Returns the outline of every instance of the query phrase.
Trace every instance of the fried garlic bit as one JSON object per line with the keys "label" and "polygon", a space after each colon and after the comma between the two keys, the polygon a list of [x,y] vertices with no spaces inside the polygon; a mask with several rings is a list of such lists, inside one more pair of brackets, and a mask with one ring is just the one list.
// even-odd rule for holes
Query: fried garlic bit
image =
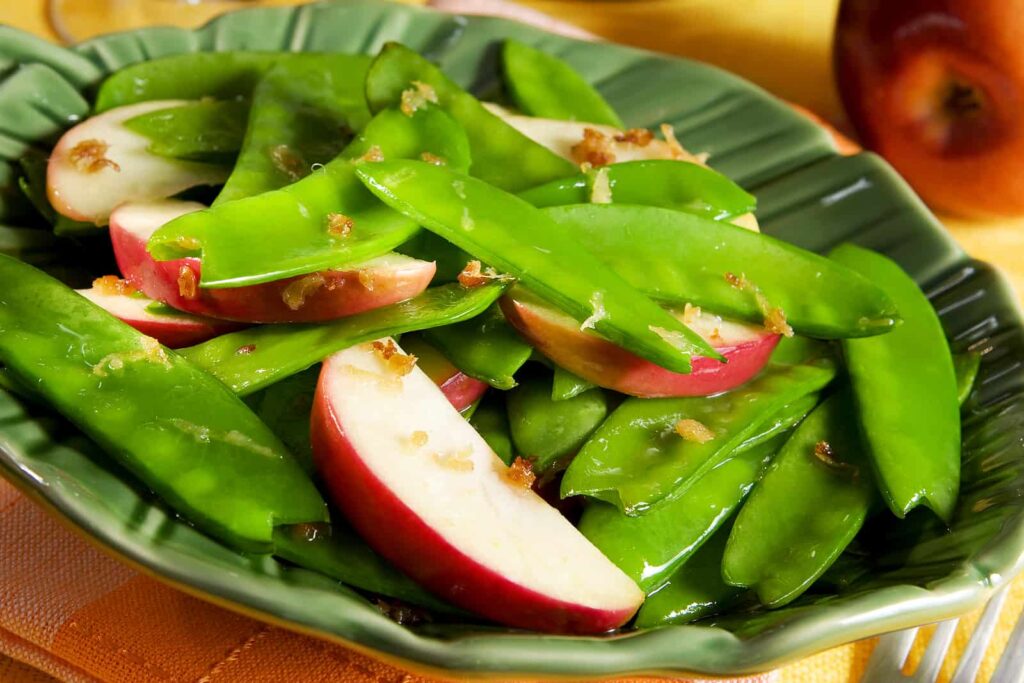
{"label": "fried garlic bit", "polygon": [[472,452],[472,447],[466,447],[459,450],[442,453],[436,452],[432,454],[433,460],[444,468],[455,471],[464,472],[472,471],[475,466],[471,458]]}
{"label": "fried garlic bit", "polygon": [[457,279],[460,285],[466,288],[471,288],[481,286],[492,280],[501,279],[505,278],[491,267],[483,269],[480,260],[470,260],[459,274]]}
{"label": "fried garlic bit", "polygon": [[403,376],[409,374],[416,365],[417,359],[415,355],[402,353],[395,344],[393,340],[389,338],[385,342],[379,341],[372,342],[371,346],[374,352],[385,364],[390,371],[399,376]]}
{"label": "fried garlic bit", "polygon": [[536,475],[533,470],[532,462],[519,456],[517,456],[509,467],[505,470],[505,476],[508,482],[519,488],[530,490],[536,479]]}
{"label": "fried garlic bit", "polygon": [[106,295],[131,295],[137,291],[135,287],[127,280],[119,278],[114,275],[106,275],[94,280],[92,284],[93,288],[99,292]]}
{"label": "fried garlic bit", "polygon": [[287,285],[282,291],[281,298],[288,308],[294,311],[298,310],[304,306],[308,297],[312,295],[326,284],[324,277],[318,273],[314,273],[294,280]]}
{"label": "fried garlic bit", "polygon": [[447,165],[447,160],[443,157],[425,151],[420,154],[421,160],[430,164],[437,166],[443,166]]}
{"label": "fried garlic bit", "polygon": [[182,265],[179,270],[177,280],[179,295],[185,299],[190,300],[195,300],[198,296],[198,281],[194,270],[187,265]]}
{"label": "fried garlic bit", "polygon": [[345,238],[350,235],[355,225],[354,219],[342,213],[331,212],[327,214],[326,218],[327,226],[327,232],[334,236]]}
{"label": "fried garlic bit", "polygon": [[105,141],[98,139],[87,139],[78,143],[68,151],[67,157],[76,170],[85,173],[95,173],[105,168],[110,168],[117,173],[121,170],[118,164],[106,156],[109,146]]}
{"label": "fried garlic bit", "polygon": [[736,289],[748,291],[754,294],[757,306],[763,318],[763,323],[766,330],[772,333],[790,337],[794,336],[794,331],[787,321],[784,311],[779,307],[773,306],[757,285],[750,281],[742,274],[738,276],[728,271],[724,276],[726,281]]}
{"label": "fried garlic bit", "polygon": [[650,130],[642,128],[633,128],[627,130],[620,134],[613,136],[616,142],[628,144],[640,147],[645,147],[649,145],[653,139],[653,134]]}
{"label": "fried garlic bit", "polygon": [[420,81],[412,81],[413,87],[405,90],[401,93],[400,109],[403,114],[410,117],[419,109],[429,103],[437,104],[438,100],[436,92],[433,87]]}
{"label": "fried garlic bit", "polygon": [[859,468],[856,466],[838,459],[831,444],[827,441],[822,440],[817,442],[813,449],[813,453],[814,457],[824,464],[830,469],[839,472],[847,474],[854,479],[859,478]]}
{"label": "fried garlic bit", "polygon": [[281,144],[273,146],[269,151],[269,155],[272,162],[276,168],[288,176],[292,181],[296,181],[302,178],[306,173],[308,166],[302,157],[294,150],[289,146],[285,144]]}
{"label": "fried garlic bit", "polygon": [[679,420],[676,424],[675,430],[678,435],[687,441],[702,444],[714,439],[716,435],[711,429],[699,421],[687,418]]}
{"label": "fried garlic bit", "polygon": [[235,355],[249,355],[254,352],[257,348],[255,344],[247,344],[237,348],[235,351]]}
{"label": "fried garlic bit", "polygon": [[373,145],[357,160],[363,162],[379,162],[384,161],[384,156],[381,148],[377,145]]}
{"label": "fried garlic bit", "polygon": [[579,164],[587,163],[594,167],[599,167],[614,163],[616,159],[612,146],[612,138],[593,128],[585,127],[583,133],[583,139],[571,148],[572,159]]}
{"label": "fried garlic bit", "polygon": [[93,374],[100,377],[106,377],[112,372],[123,370],[127,362],[140,361],[159,364],[167,368],[171,367],[170,359],[164,349],[156,339],[143,335],[140,340],[140,349],[134,351],[108,354],[101,359],[92,369]]}
{"label": "fried garlic bit", "polygon": [[372,292],[375,287],[375,276],[373,271],[368,269],[360,269],[357,273],[357,278],[362,287],[368,292]]}

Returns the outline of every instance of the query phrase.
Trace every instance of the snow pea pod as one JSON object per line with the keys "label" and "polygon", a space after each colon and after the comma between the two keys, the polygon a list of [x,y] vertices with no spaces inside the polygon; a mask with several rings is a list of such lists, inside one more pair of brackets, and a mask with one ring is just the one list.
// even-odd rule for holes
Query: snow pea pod
{"label": "snow pea pod", "polygon": [[471,424],[503,462],[507,465],[511,465],[515,457],[515,452],[512,443],[504,396],[494,392],[488,392],[481,400],[475,412],[470,419]]}
{"label": "snow pea pod", "polygon": [[249,394],[308,368],[332,353],[360,343],[400,333],[460,322],[480,314],[496,301],[506,287],[503,283],[497,282],[469,289],[456,285],[446,285],[429,289],[413,299],[322,324],[274,325],[259,326],[220,336],[198,345],[179,350],[184,357],[213,375],[239,395]]}
{"label": "snow pea pod", "polygon": [[712,169],[697,164],[673,160],[647,160],[617,163],[557,180],[519,193],[520,197],[541,208],[548,207],[590,203],[595,193],[595,181],[606,182],[611,203],[661,207],[694,214],[713,220],[727,220],[754,211],[757,200],[726,176]]}
{"label": "snow pea pod", "polygon": [[739,513],[729,538],[723,558],[722,575],[727,584],[755,589],[761,603],[778,608],[798,597],[832,564],[861,528],[875,496],[875,488],[859,436],[855,418],[856,410],[847,386],[828,398],[803,421],[779,452]]}
{"label": "snow pea pod", "polygon": [[895,515],[902,517],[922,503],[948,522],[952,515],[958,494],[960,474],[960,423],[957,384],[951,353],[937,314],[920,288],[896,263],[877,253],[846,243],[832,251],[831,258],[856,271],[885,289],[895,299],[904,321],[888,335],[879,338],[843,342],[843,351],[859,414],[864,443],[875,469],[877,482],[886,502]]}
{"label": "snow pea pod", "polygon": [[782,444],[784,434],[801,421],[815,406],[819,397],[815,394],[804,397],[785,407],[770,421],[772,434],[783,433],[746,448],[740,448],[702,477],[682,495],[657,505],[640,516],[626,516],[616,506],[601,502],[594,502],[587,506],[578,525],[582,533],[611,560],[649,594],[668,580],[733,514],[740,506]]}
{"label": "snow pea pod", "polygon": [[551,400],[551,375],[547,372],[530,377],[507,395],[507,407],[511,436],[517,452],[532,461],[536,473],[556,472],[565,468],[567,459],[573,456],[603,421],[611,409],[613,399],[610,393],[600,389],[590,390],[570,399],[558,402]]}
{"label": "snow pea pod", "polygon": [[573,374],[556,365],[553,369],[554,373],[552,385],[551,398],[555,401],[562,401],[570,399],[584,392],[598,386]]}
{"label": "snow pea pod", "polygon": [[236,164],[214,205],[271,191],[292,183],[308,175],[314,164],[324,165],[338,155],[351,136],[351,131],[364,128],[370,118],[362,91],[369,60],[361,56],[332,54],[328,55],[310,55],[277,63],[269,69],[254,89],[245,137]]}
{"label": "snow pea pod", "polygon": [[229,100],[200,100],[183,105],[141,114],[124,122],[124,126],[150,140],[149,151],[160,156],[209,163],[232,163],[242,145],[249,113],[248,101],[233,99]]}
{"label": "snow pea pod", "polygon": [[314,471],[312,449],[310,435],[310,417],[316,385],[319,375],[319,364],[304,371],[283,379],[261,391],[247,396],[245,402],[253,411],[284,444],[307,473],[312,475]]}
{"label": "snow pea pod", "polygon": [[954,355],[953,359],[957,382],[958,404],[962,407],[969,397],[972,391],[980,369],[981,355],[973,352],[967,352]]}
{"label": "snow pea pod", "polygon": [[183,358],[129,327],[64,285],[20,261],[0,255],[0,359],[20,383],[30,386],[185,518],[219,540],[241,549],[262,552],[269,551],[275,525],[327,520],[326,506],[310,480],[269,429],[225,386]]}
{"label": "snow pea pod", "polygon": [[[468,167],[468,142],[456,123],[437,107],[424,107],[408,117],[396,110],[381,111],[339,157],[300,181],[271,192],[229,202],[183,216],[158,229],[150,239],[149,249],[156,259],[167,260],[189,255],[202,257],[201,285],[205,287],[233,287],[255,284],[346,265],[378,256],[400,245],[418,230],[416,223],[378,202],[354,174],[360,164],[376,165],[360,158],[372,153],[374,158],[417,157],[428,152],[457,167]],[[200,243],[200,249],[183,250],[181,244]],[[342,221],[335,227],[332,217]]]}
{"label": "snow pea pod", "polygon": [[366,82],[366,96],[372,111],[402,105],[403,93],[419,91],[423,97],[433,97],[463,127],[469,140],[472,156],[470,171],[473,175],[497,187],[514,192],[576,173],[577,169],[573,164],[530,139],[487,110],[478,100],[458,86],[422,56],[400,44],[388,43],[370,67]]}
{"label": "snow pea pod", "polygon": [[505,82],[516,105],[522,112],[530,116],[553,119],[572,120],[609,125],[621,129],[625,127],[618,115],[604,99],[584,78],[565,62],[540,50],[513,39],[505,39],[502,50],[502,62]]}
{"label": "snow pea pod", "polygon": [[505,273],[520,279],[530,290],[614,342],[636,354],[676,372],[690,372],[690,356],[722,357],[703,339],[619,277],[555,225],[542,212],[526,202],[483,181],[447,169],[416,161],[386,161],[361,166],[356,172],[370,190],[390,206],[435,233]]}
{"label": "snow pea pod", "polygon": [[[752,446],[759,439],[767,439],[785,427],[780,422],[774,430],[769,428],[784,407],[821,390],[835,375],[835,365],[830,358],[815,358],[804,363],[792,365],[772,363],[756,379],[733,391],[715,396],[665,399],[627,399],[608,418],[574,458],[562,481],[561,496],[586,495],[611,503],[627,515],[634,516],[646,513],[657,503],[669,501],[686,493],[690,486],[742,446]],[[710,440],[688,439],[676,432],[677,426],[683,419],[698,421],[714,435]]]}
{"label": "snow pea pod", "polygon": [[458,276],[473,257],[466,252],[429,231],[421,230],[411,238],[396,249],[399,253],[422,260],[435,262],[436,268],[433,282],[439,284],[456,281]]}
{"label": "snow pea pod", "polygon": [[505,320],[499,308],[496,304],[485,313],[463,323],[433,328],[423,333],[424,338],[438,349],[454,365],[465,374],[485,382],[498,389],[507,390],[516,386],[514,375],[532,356],[532,347],[524,342]]}
{"label": "snow pea pod", "polygon": [[[847,267],[774,238],[719,221],[711,221],[695,215],[654,207],[591,204],[549,208],[542,211],[572,239],[580,243],[627,281],[655,299],[668,303],[692,303],[724,316],[753,321],[762,321],[764,314],[754,287],[758,288],[768,304],[781,310],[796,333],[821,338],[846,338],[881,334],[891,329],[898,318],[897,307],[881,287]],[[749,285],[738,287],[726,279],[726,272],[742,277]]]}

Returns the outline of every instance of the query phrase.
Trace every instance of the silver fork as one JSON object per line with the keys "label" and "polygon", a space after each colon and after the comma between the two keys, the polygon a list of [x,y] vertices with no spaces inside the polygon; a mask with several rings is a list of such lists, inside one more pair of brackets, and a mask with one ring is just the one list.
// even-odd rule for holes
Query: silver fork
{"label": "silver fork", "polygon": [[[861,683],[935,683],[948,650],[952,642],[959,619],[939,623],[914,674],[906,677],[901,671],[918,633],[917,627],[882,636],[869,661]],[[974,683],[1008,592],[1008,586],[1004,586],[993,595],[969,640],[950,683]],[[1024,683],[1024,614],[1016,623],[990,683]]]}

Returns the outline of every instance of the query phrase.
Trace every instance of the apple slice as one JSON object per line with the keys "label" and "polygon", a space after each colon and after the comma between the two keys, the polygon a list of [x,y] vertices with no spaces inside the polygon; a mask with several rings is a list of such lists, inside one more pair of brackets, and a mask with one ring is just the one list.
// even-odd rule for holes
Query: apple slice
{"label": "apple slice", "polygon": [[124,277],[149,297],[185,312],[228,320],[258,323],[313,322],[335,319],[398,302],[416,296],[429,285],[436,268],[434,263],[392,253],[339,270],[327,270],[261,284],[234,288],[208,289],[200,288],[201,259],[191,257],[157,262],[146,249],[148,238],[163,224],[182,215],[205,208],[202,204],[177,200],[123,204],[110,215],[110,233],[117,263]]}
{"label": "apple slice", "polygon": [[125,202],[153,200],[172,196],[192,186],[222,184],[231,170],[227,167],[165,158],[149,152],[150,140],[126,128],[122,123],[136,116],[156,110],[183,105],[189,102],[178,100],[160,100],[116,108],[90,118],[70,129],[61,137],[51,154],[47,170],[47,196],[57,212],[72,219],[104,225],[115,208]]}
{"label": "apple slice", "polygon": [[405,351],[417,357],[417,364],[440,389],[458,411],[462,413],[483,396],[489,385],[462,372],[444,356],[441,352],[417,335],[403,335],[402,344]]}
{"label": "apple slice", "polygon": [[564,633],[601,633],[625,624],[641,603],[644,595],[634,583],[530,487],[532,477],[516,477],[524,470],[505,466],[478,433],[463,419],[423,370],[384,359],[385,355],[365,343],[330,356],[323,365],[314,401],[311,426],[315,463],[334,501],[373,548],[428,589],[462,607],[509,626]]}
{"label": "apple slice", "polygon": [[156,313],[150,310],[154,301],[136,291],[125,281],[110,275],[95,281],[92,288],[76,291],[114,316],[146,335],[154,338],[167,347],[178,348],[194,345],[220,335],[240,329],[242,325],[233,322],[198,316],[171,310]]}
{"label": "apple slice", "polygon": [[531,345],[561,367],[597,385],[630,395],[647,398],[711,395],[737,387],[755,376],[768,361],[780,337],[758,326],[728,321],[693,308],[687,313],[669,310],[706,340],[727,359],[725,363],[705,357],[693,358],[691,374],[676,373],[660,367],[586,330],[571,317],[541,302],[525,292],[517,291],[514,296],[505,295],[499,303],[507,319]]}

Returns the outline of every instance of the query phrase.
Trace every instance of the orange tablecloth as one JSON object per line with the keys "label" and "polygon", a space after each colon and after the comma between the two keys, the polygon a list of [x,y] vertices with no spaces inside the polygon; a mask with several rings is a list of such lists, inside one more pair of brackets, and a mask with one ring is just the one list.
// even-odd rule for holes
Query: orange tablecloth
{"label": "orange tablecloth", "polygon": [[[68,530],[0,480],[0,683],[25,683],[50,680],[139,682],[154,681],[240,682],[409,681],[426,680],[358,653],[239,616],[181,593],[118,563]],[[526,0],[528,4],[613,40],[695,57],[725,66],[759,83],[782,96],[841,121],[841,115],[830,72],[830,34],[838,0],[737,0],[725,4],[716,0],[625,0],[590,3],[571,0]],[[1024,221],[983,224],[947,219],[947,226],[972,254],[1000,265],[1024,292]],[[857,681],[875,641],[866,641],[837,648],[781,669],[764,678],[771,681],[833,683]],[[121,0],[124,11],[136,22],[198,24],[214,12],[239,6],[235,1],[219,0],[197,11],[168,0]],[[8,0],[0,5],[0,21],[53,37],[44,15],[44,0]],[[992,652],[999,652],[1024,604],[1024,578],[1016,581],[993,640]],[[962,620],[944,675],[947,680],[978,616],[977,612]],[[995,655],[988,656],[978,680],[986,680],[994,667]],[[266,4],[288,4],[291,0],[273,0]]]}

